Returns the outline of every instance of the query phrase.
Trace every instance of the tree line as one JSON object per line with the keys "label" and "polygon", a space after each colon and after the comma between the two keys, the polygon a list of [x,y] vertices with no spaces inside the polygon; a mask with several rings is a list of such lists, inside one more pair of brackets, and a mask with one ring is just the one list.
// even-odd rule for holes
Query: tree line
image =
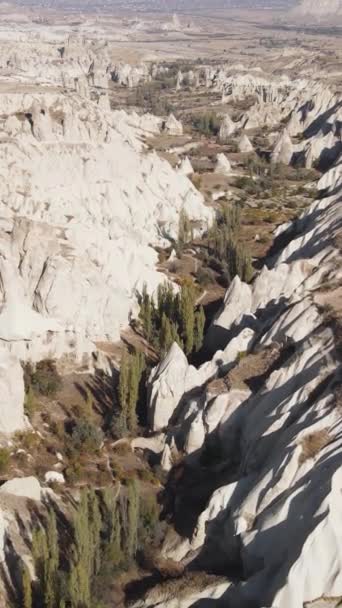
{"label": "tree line", "polygon": [[173,342],[177,342],[187,355],[199,350],[202,346],[205,322],[205,314],[202,306],[196,306],[196,291],[192,280],[184,280],[177,293],[170,282],[166,282],[158,286],[156,301],[148,294],[145,284],[142,293],[138,295],[140,310],[139,316],[144,336],[162,357],[169,349]]}
{"label": "tree line", "polygon": [[32,552],[36,576],[35,582],[31,580],[30,572],[25,564],[22,568],[21,601],[22,608],[98,608],[102,605],[96,601],[99,593],[98,577],[107,576],[106,587],[117,572],[130,566],[134,560],[139,546],[149,536],[158,517],[156,506],[153,502],[141,503],[138,481],[134,479],[128,482],[126,491],[118,493],[115,488],[109,487],[97,492],[92,489],[83,489],[69,524],[64,524],[63,533],[58,531],[56,516],[53,508],[49,510],[45,525],[39,525],[32,532]]}

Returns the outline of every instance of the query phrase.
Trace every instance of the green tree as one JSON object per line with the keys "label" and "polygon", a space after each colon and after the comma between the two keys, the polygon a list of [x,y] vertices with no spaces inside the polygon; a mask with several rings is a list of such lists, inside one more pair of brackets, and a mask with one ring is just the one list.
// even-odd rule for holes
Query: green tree
{"label": "green tree", "polygon": [[92,549],[91,540],[89,536],[89,515],[88,490],[83,490],[81,494],[80,501],[73,520],[74,530],[74,539],[75,541],[72,553],[72,563],[70,571],[69,586],[69,592],[72,608],[78,608],[79,605],[89,607],[91,598],[90,588],[92,568]]}
{"label": "green tree", "polygon": [[46,538],[47,544],[47,560],[44,566],[44,604],[47,608],[51,608],[55,605],[56,585],[56,580],[59,563],[59,555],[58,534],[55,513],[51,508],[48,515]]}
{"label": "green tree", "polygon": [[204,329],[206,320],[204,310],[202,305],[199,309],[195,314],[194,325],[194,347],[195,351],[199,351],[202,346],[203,341]]}
{"label": "green tree", "polygon": [[138,423],[136,409],[139,396],[140,385],[143,372],[145,368],[145,358],[143,354],[137,352],[132,355],[124,354],[121,362],[118,392],[120,408],[121,408],[119,422],[119,432],[123,435],[129,433],[136,434]]}
{"label": "green tree", "polygon": [[194,347],[194,323],[195,317],[194,312],[195,298],[194,287],[192,283],[188,282],[182,286],[180,300],[180,318],[181,336],[183,340],[185,353],[189,355],[192,351]]}
{"label": "green tree", "polygon": [[144,282],[142,294],[139,298],[140,309],[139,313],[139,317],[142,323],[144,331],[145,336],[148,341],[151,341],[152,337],[153,323],[153,303],[147,291],[147,286]]}
{"label": "green tree", "polygon": [[49,509],[46,530],[40,527],[35,529],[32,536],[32,552],[36,570],[40,583],[40,594],[45,608],[54,608],[56,601],[57,575],[59,564],[59,550],[58,535],[55,512],[51,509]]}
{"label": "green tree", "polygon": [[128,488],[128,496],[127,519],[126,555],[130,562],[135,557],[138,546],[138,536],[139,514],[139,489],[137,480],[134,479],[129,481]]}
{"label": "green tree", "polygon": [[129,382],[128,399],[127,422],[127,426],[130,433],[135,434],[137,430],[138,423],[137,416],[137,411],[136,411],[142,374],[145,368],[145,356],[141,353],[137,352],[130,356],[129,363]]}
{"label": "green tree", "polygon": [[189,243],[193,238],[193,234],[192,225],[188,215],[184,209],[182,209],[179,215],[178,235],[177,242],[177,248],[181,251],[187,243]]}
{"label": "green tree", "polygon": [[26,565],[23,563],[21,574],[21,585],[22,599],[21,604],[22,608],[32,608],[32,598],[31,579],[29,571]]}
{"label": "green tree", "polygon": [[127,426],[128,404],[129,394],[129,378],[130,374],[129,367],[129,355],[124,351],[121,362],[120,371],[118,393],[120,409],[120,413],[119,422],[120,433],[123,435],[127,434],[128,429]]}

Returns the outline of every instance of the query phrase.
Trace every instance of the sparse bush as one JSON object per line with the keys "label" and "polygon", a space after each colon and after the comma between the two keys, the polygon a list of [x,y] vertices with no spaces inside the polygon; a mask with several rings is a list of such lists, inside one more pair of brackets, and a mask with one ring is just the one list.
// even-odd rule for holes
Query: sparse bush
{"label": "sparse bush", "polygon": [[36,364],[35,371],[30,364],[27,364],[24,369],[24,378],[27,394],[31,386],[37,393],[42,395],[52,397],[56,395],[57,391],[61,388],[62,380],[56,368],[56,363],[52,360],[42,360]]}
{"label": "sparse bush", "polygon": [[220,120],[215,112],[207,112],[200,115],[194,115],[192,118],[192,125],[195,130],[204,135],[208,137],[212,136],[216,136],[219,132],[220,128]]}
{"label": "sparse bush", "polygon": [[24,406],[24,411],[30,420],[32,420],[33,415],[36,410],[37,406],[37,404],[32,386],[33,385],[30,385],[25,395]]}
{"label": "sparse bush", "polygon": [[10,458],[10,452],[8,448],[2,447],[0,449],[0,474],[5,474],[7,471],[9,466]]}
{"label": "sparse bush", "polygon": [[206,268],[200,267],[196,275],[197,282],[203,287],[214,284],[215,282],[215,278],[213,273],[210,269]]}
{"label": "sparse bush", "polygon": [[76,451],[86,453],[93,453],[99,450],[103,441],[103,432],[90,421],[86,419],[79,419],[75,424],[72,430],[70,441],[71,448]]}
{"label": "sparse bush", "polygon": [[304,437],[301,441],[302,451],[299,461],[301,465],[303,463],[307,460],[313,458],[330,442],[331,438],[328,429],[323,429],[318,431],[313,432]]}

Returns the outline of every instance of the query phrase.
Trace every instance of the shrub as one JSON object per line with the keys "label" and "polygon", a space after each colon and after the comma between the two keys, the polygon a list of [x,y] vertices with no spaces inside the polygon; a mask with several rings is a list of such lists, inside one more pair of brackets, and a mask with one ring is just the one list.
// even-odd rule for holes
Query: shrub
{"label": "shrub", "polygon": [[24,406],[24,411],[27,416],[31,420],[34,413],[37,407],[37,405],[33,390],[32,385],[30,385],[25,395]]}
{"label": "shrub", "polygon": [[196,275],[196,278],[199,284],[200,285],[204,287],[211,285],[215,283],[215,278],[213,273],[210,269],[206,268],[200,267]]}
{"label": "shrub", "polygon": [[103,432],[90,421],[86,419],[80,419],[75,424],[72,430],[71,437],[71,448],[76,451],[92,453],[97,451],[100,449],[103,439]]}
{"label": "shrub", "polygon": [[216,136],[220,129],[220,121],[216,113],[212,112],[207,112],[203,114],[197,115],[192,117],[192,122],[193,128],[202,134],[208,136]]}
{"label": "shrub", "polygon": [[29,382],[32,386],[34,390],[42,395],[52,397],[56,395],[57,391],[61,388],[62,382],[61,378],[56,368],[56,363],[52,360],[43,360],[38,362],[34,371],[33,371],[31,366],[26,366],[26,372],[24,373],[25,383]]}
{"label": "shrub", "polygon": [[0,449],[0,474],[3,474],[7,472],[9,466],[10,456],[10,452],[8,448],[2,447]]}

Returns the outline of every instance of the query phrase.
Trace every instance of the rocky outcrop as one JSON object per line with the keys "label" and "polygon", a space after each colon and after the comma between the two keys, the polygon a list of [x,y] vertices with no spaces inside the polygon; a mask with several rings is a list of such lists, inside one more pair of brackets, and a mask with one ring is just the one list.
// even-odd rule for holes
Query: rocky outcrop
{"label": "rocky outcrop", "polygon": [[178,172],[183,175],[188,176],[192,175],[194,172],[190,159],[187,157],[185,157],[181,162],[178,168]]}
{"label": "rocky outcrop", "polygon": [[253,146],[251,142],[246,134],[244,134],[241,138],[238,143],[238,149],[240,153],[252,153],[254,150]]}
{"label": "rocky outcrop", "polygon": [[183,135],[183,127],[181,122],[177,120],[173,114],[170,114],[164,125],[164,131],[170,135],[179,136]]}
{"label": "rocky outcrop", "polygon": [[221,153],[217,155],[217,156],[215,168],[215,173],[216,173],[224,175],[230,175],[232,171],[232,168],[229,160],[224,153]]}
{"label": "rocky outcrop", "polygon": [[271,163],[282,163],[287,165],[291,164],[291,161],[293,157],[294,152],[294,148],[290,136],[285,128],[283,132],[277,141],[271,155]]}
{"label": "rocky outcrop", "polygon": [[4,483],[0,488],[0,494],[9,494],[20,497],[27,498],[37,501],[41,501],[41,487],[39,481],[35,477],[31,476],[31,477],[14,478]]}
{"label": "rocky outcrop", "polygon": [[[4,346],[0,352],[0,433],[8,434],[30,427],[24,416],[24,391],[23,370],[17,358],[10,353]],[[13,313],[17,312],[13,309]]]}
{"label": "rocky outcrop", "polygon": [[224,117],[220,127],[219,134],[219,139],[221,143],[225,143],[229,141],[230,136],[235,132],[237,127],[230,117],[228,113]]}

